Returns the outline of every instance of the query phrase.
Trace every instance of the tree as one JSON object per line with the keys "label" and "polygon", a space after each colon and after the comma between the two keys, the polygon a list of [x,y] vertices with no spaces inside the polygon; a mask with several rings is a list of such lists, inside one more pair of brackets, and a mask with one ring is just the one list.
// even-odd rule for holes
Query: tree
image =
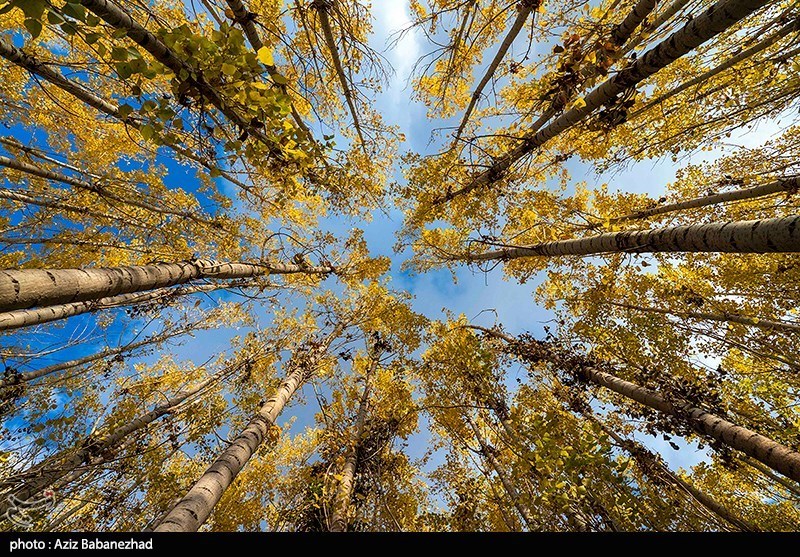
{"label": "tree", "polygon": [[[800,361],[797,356],[800,271],[797,201],[800,143],[795,106],[800,90],[799,8],[794,2],[653,0],[421,0],[388,4],[349,0],[224,0],[133,2],[110,0],[0,0],[0,109],[6,129],[0,145],[0,529],[99,531],[795,531],[800,520]],[[459,280],[477,267],[486,273],[485,296],[464,297]],[[435,305],[417,274],[425,273],[444,303]],[[538,308],[530,315],[517,296],[527,288]],[[382,48],[378,35],[405,20]],[[691,464],[680,467],[673,452],[687,453]],[[395,249],[388,249],[388,228],[397,229]],[[498,285],[496,267],[515,288]],[[498,300],[493,323],[484,309]]]}

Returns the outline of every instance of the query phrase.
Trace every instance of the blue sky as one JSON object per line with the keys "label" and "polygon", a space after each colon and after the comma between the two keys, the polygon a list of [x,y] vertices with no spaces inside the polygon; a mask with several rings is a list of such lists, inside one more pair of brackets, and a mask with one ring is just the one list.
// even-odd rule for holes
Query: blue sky
{"label": "blue sky", "polygon": [[[418,276],[403,272],[399,268],[409,253],[394,254],[395,234],[401,226],[402,216],[396,209],[388,209],[388,215],[377,210],[371,223],[326,218],[323,225],[334,232],[344,232],[355,226],[362,227],[373,255],[386,255],[392,259],[392,287],[414,294],[413,309],[433,319],[444,318],[442,307],[456,314],[464,314],[475,323],[485,325],[502,323],[510,333],[530,332],[541,335],[543,324],[552,319],[553,315],[535,304],[532,294],[539,282],[535,279],[521,285],[504,277],[502,265],[486,272],[464,266],[457,269],[455,284],[449,270],[433,271]],[[416,60],[429,49],[420,33],[406,32],[392,50],[385,51],[394,33],[410,24],[408,0],[379,0],[374,3],[374,33],[370,40],[371,46],[385,55],[394,68],[394,74],[377,101],[377,108],[387,124],[397,125],[406,138],[399,150],[431,153],[438,150],[440,140],[430,141],[433,128],[457,124],[457,117],[445,122],[427,121],[425,107],[413,100],[409,77]],[[569,161],[568,166],[575,181],[586,180],[590,187],[608,182],[612,190],[647,193],[654,197],[662,193],[666,184],[673,179],[677,166],[668,159],[661,161],[646,161],[632,165],[625,170],[598,176],[586,165],[578,161]],[[197,334],[183,343],[176,351],[176,357],[199,363],[227,349],[231,337],[242,332],[234,330],[214,330]],[[646,443],[661,453],[673,468],[690,466],[704,458],[705,452],[686,446],[675,452],[665,441],[641,436]],[[750,146],[762,143],[779,129],[775,122],[765,122],[753,131],[733,137],[729,143]],[[93,331],[94,317],[86,316],[70,320],[65,329],[50,338],[37,339],[37,343],[45,345],[70,336],[75,331]],[[45,366],[52,361],[73,358],[98,349],[97,341],[42,358],[33,367]],[[311,420],[316,410],[310,388],[305,388],[306,399],[312,402],[306,407],[287,413],[286,420],[295,413],[298,417],[295,430]],[[116,322],[107,334],[107,338],[128,338],[140,332]],[[171,183],[185,183],[186,171],[170,163]],[[680,161],[680,165],[718,157],[721,151],[703,153]],[[526,36],[518,39],[517,52],[524,51],[527,46]],[[418,445],[412,449],[421,450],[425,442],[418,437]],[[264,310],[262,326],[268,325],[268,315]],[[334,287],[333,279],[328,279],[325,286]],[[396,168],[395,180],[403,180]],[[490,60],[494,49],[485,56]],[[224,299],[232,299],[232,295],[226,294]]]}

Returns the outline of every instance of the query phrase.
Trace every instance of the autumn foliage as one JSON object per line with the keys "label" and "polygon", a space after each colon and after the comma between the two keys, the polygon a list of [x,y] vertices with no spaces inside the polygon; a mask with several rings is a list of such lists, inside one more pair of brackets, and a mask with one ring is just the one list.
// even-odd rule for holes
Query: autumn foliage
{"label": "autumn foliage", "polygon": [[[800,525],[800,319],[800,213],[797,208],[800,144],[800,5],[788,0],[414,0],[398,3],[409,17],[406,27],[375,19],[366,0],[165,0],[0,0],[0,316],[0,529],[198,531],[787,531]],[[517,315],[513,327],[499,314],[465,315],[458,305],[441,309],[414,295],[413,278],[443,271],[491,273],[497,267],[512,284],[525,285],[548,323]],[[434,135],[407,141],[409,131],[378,106],[388,88],[421,104]],[[375,33],[387,26],[395,31],[389,49],[411,36],[422,49],[410,74],[397,78]],[[370,220],[400,222],[394,238],[369,238]],[[498,293],[508,284],[491,275]]]}

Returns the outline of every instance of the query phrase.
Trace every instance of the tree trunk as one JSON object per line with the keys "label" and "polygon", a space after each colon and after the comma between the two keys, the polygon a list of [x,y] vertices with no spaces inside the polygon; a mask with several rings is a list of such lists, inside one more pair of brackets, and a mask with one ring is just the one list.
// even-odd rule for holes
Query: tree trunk
{"label": "tree trunk", "polygon": [[373,377],[377,367],[379,354],[375,354],[365,375],[363,392],[359,404],[353,436],[344,465],[340,473],[341,477],[334,501],[334,507],[330,524],[329,530],[333,532],[344,532],[347,528],[348,511],[350,506],[360,447],[364,433]]}
{"label": "tree trunk", "polygon": [[195,532],[207,520],[216,505],[235,478],[265,439],[269,437],[269,431],[288,402],[294,394],[316,371],[329,346],[344,328],[339,325],[320,343],[308,343],[299,351],[295,353],[287,366],[287,374],[275,395],[262,406],[256,415],[229,446],[221,453],[181,500],[163,519],[155,528],[155,532]]}
{"label": "tree trunk", "polygon": [[47,65],[39,61],[34,57],[25,53],[13,46],[11,42],[0,36],[0,56],[42,78],[71,94],[96,109],[121,121],[128,123],[133,123],[131,117],[125,118],[119,113],[118,108],[88,91],[81,85],[67,79]]}
{"label": "tree trunk", "polygon": [[77,302],[4,312],[0,312],[0,331],[9,330],[43,324],[87,313],[92,313],[100,310],[124,306],[134,306],[149,302],[158,302],[198,293],[207,293],[222,289],[247,286],[242,284],[213,283],[182,287],[170,288],[161,288],[154,290],[117,295],[89,301]]}
{"label": "tree trunk", "polygon": [[[520,446],[518,433],[511,423],[506,413],[500,411],[495,403],[491,407],[492,411],[500,423],[509,440],[518,446]],[[569,522],[574,525],[576,531],[583,532],[592,531],[579,508],[575,508],[571,502],[564,511]],[[544,477],[536,467],[532,460],[526,458],[533,476],[539,479]]]}
{"label": "tree trunk", "polygon": [[467,422],[473,431],[481,447],[481,453],[494,470],[503,485],[504,489],[527,526],[529,530],[534,531],[539,528],[529,508],[522,501],[519,493],[511,480],[506,474],[504,469],[494,455],[494,449],[488,445],[476,424],[469,417],[465,417]]}
{"label": "tree trunk", "polygon": [[747,200],[783,192],[796,193],[800,187],[800,176],[784,178],[762,185],[705,196],[674,203],[659,206],[611,219],[609,223],[618,223],[633,220],[643,219],[657,215],[736,201]]}
{"label": "tree trunk", "polygon": [[337,76],[342,87],[346,102],[353,118],[353,123],[365,154],[368,155],[365,141],[355,105],[355,101],[347,80],[347,77],[343,68],[333,34],[328,13],[330,6],[329,0],[314,0],[311,5],[318,15],[320,26],[322,29],[325,42],[330,54],[334,69]]}
{"label": "tree trunk", "polygon": [[798,498],[800,498],[800,486],[776,474],[769,468],[765,466],[760,462],[748,457],[744,457],[742,461],[777,483],[778,483]]}
{"label": "tree trunk", "polygon": [[197,87],[203,96],[233,123],[255,137],[269,148],[271,154],[282,161],[283,157],[273,140],[269,139],[262,131],[254,126],[233,110],[227,107],[214,88],[184,60],[179,58],[174,52],[152,33],[139,24],[125,11],[107,0],[78,0],[82,5],[99,17],[114,29],[123,30],[129,38],[148,52],[159,62],[171,70],[176,76],[180,76],[182,71],[188,73],[190,82]]}
{"label": "tree trunk", "polygon": [[585,96],[583,106],[571,108],[538,132],[528,134],[520,146],[499,158],[488,168],[479,174],[468,184],[442,198],[448,200],[467,193],[479,187],[491,185],[516,162],[558,135],[585,119],[597,109],[615,100],[621,93],[636,86],[644,80],[709,40],[767,4],[769,0],[720,0],[702,14],[692,19],[689,23],[640,57],[632,64],[602,84]]}
{"label": "tree trunk", "polygon": [[690,403],[682,402],[674,404],[655,392],[590,366],[586,366],[578,370],[582,377],[586,380],[615,392],[627,398],[688,423],[700,434],[707,435],[732,448],[739,450],[792,479],[800,482],[800,453],[748,429],[734,424],[722,418],[694,406]]}
{"label": "tree trunk", "polygon": [[[225,0],[235,16],[234,21],[242,26],[246,36],[253,49],[257,52],[264,46],[256,27],[254,14],[247,10],[241,0]],[[313,140],[313,135],[292,103],[291,109],[294,120],[297,125],[307,136],[309,140]],[[274,65],[265,65],[266,69],[270,76],[274,78],[279,73]],[[287,94],[287,87],[281,82],[276,82],[276,86],[280,89],[282,93]]]}
{"label": "tree trunk", "polygon": [[[757,433],[701,409],[688,402],[671,402],[656,392],[597,369],[591,362],[583,358],[560,354],[548,343],[540,341],[532,341],[524,344],[528,353],[521,357],[533,362],[545,361],[555,365],[563,365],[563,360],[572,360],[571,369],[581,378],[591,383],[608,389],[624,397],[685,422],[699,433],[710,437],[757,460],[776,471],[796,481],[800,481],[800,453]],[[520,342],[511,336],[496,330],[470,325],[469,328],[483,331],[490,335],[516,344]]]}
{"label": "tree trunk", "polygon": [[760,41],[754,45],[713,68],[646,103],[646,104],[629,115],[627,120],[631,120],[653,107],[658,105],[692,87],[703,83],[741,62],[770,47],[791,33],[798,31],[800,24],[800,20],[795,20],[784,26],[775,33]]}
{"label": "tree trunk", "polygon": [[242,28],[249,42],[255,51],[260,50],[264,45],[260,37],[256,27],[254,14],[250,13],[245,7],[241,0],[225,0],[234,15],[234,22],[239,24]]}
{"label": "tree trunk", "polygon": [[639,443],[625,438],[603,423],[595,416],[588,411],[583,414],[596,424],[623,449],[627,451],[635,460],[646,459],[645,465],[641,467],[644,473],[653,468],[659,470],[663,476],[675,486],[691,495],[698,503],[718,517],[742,531],[754,532],[761,531],[758,527],[741,518],[736,516],[722,504],[709,495],[696,488],[676,474],[671,471],[661,459]]}
{"label": "tree trunk", "polygon": [[612,42],[619,46],[623,45],[630,37],[635,30],[642,22],[653,10],[656,6],[656,0],[639,0],[636,4],[633,9],[621,23],[613,29],[611,36]]}
{"label": "tree trunk", "polygon": [[630,304],[613,302],[609,301],[609,305],[645,312],[651,312],[668,315],[673,315],[679,317],[688,317],[694,319],[736,323],[761,328],[768,330],[780,330],[789,333],[795,333],[800,332],[800,324],[744,316],[726,312],[720,313],[715,313],[686,311],[682,312],[652,307],[646,307]]}
{"label": "tree trunk", "polygon": [[67,510],[56,517],[46,525],[43,531],[47,531],[51,532],[58,531],[59,527],[66,521],[89,504],[94,502],[90,499],[84,499],[83,501]]}
{"label": "tree trunk", "polygon": [[517,15],[511,27],[499,47],[493,59],[485,71],[481,80],[478,84],[473,93],[470,101],[465,111],[453,141],[453,146],[457,145],[468,122],[472,112],[481,97],[483,90],[489,82],[516,38],[522,30],[526,22],[538,3],[539,2],[520,2],[517,7]]}
{"label": "tree trunk", "polygon": [[454,256],[452,260],[482,261],[495,260],[507,260],[535,256],[561,256],[574,255],[579,256],[618,252],[637,253],[678,252],[778,253],[791,253],[800,252],[800,216],[794,216],[759,220],[678,226],[649,230],[636,230],[606,233],[584,238],[555,241],[527,246],[510,247],[474,255]]}
{"label": "tree trunk", "polygon": [[[53,84],[88,105],[132,128],[139,130],[143,124],[130,115],[123,117],[118,107],[99,97],[78,83],[70,81],[47,65],[39,61],[34,57],[21,51],[0,36],[0,56]],[[165,140],[165,144],[178,153],[188,159],[211,171],[216,172],[230,182],[251,193],[253,189],[227,171],[211,164],[190,150]]]}
{"label": "tree trunk", "polygon": [[0,312],[10,310],[94,300],[171,286],[203,278],[224,279],[242,279],[275,274],[305,273],[310,274],[327,274],[335,270],[329,266],[311,266],[277,263],[219,263],[203,260],[159,264],[106,268],[64,269],[29,269],[0,271]]}
{"label": "tree trunk", "polygon": [[71,369],[89,363],[121,354],[127,352],[131,352],[144,346],[157,344],[174,337],[186,334],[191,329],[187,327],[171,332],[159,334],[143,340],[114,348],[107,349],[100,352],[76,359],[55,364],[27,372],[19,372],[10,379],[0,379],[0,399],[2,399],[4,389],[23,383],[27,383],[54,373]]}
{"label": "tree trunk", "polygon": [[[675,0],[652,22],[643,27],[643,31],[649,31],[651,34],[655,32],[678,12],[693,0]],[[644,37],[643,38],[641,35],[626,45],[622,53],[623,57],[627,55],[630,51],[634,49],[640,44]]]}
{"label": "tree trunk", "polygon": [[[177,407],[230,371],[226,369],[203,381],[196,386],[169,399],[162,404],[104,435],[87,438],[75,449],[53,455],[19,475],[23,478],[21,486],[8,488],[0,498],[0,517],[5,516],[12,504],[9,499],[13,496],[22,501],[30,499],[63,478],[72,473],[91,459],[92,455],[106,453],[116,447],[132,434],[143,429],[164,415],[174,412]],[[8,486],[10,482],[6,481],[4,485]]]}

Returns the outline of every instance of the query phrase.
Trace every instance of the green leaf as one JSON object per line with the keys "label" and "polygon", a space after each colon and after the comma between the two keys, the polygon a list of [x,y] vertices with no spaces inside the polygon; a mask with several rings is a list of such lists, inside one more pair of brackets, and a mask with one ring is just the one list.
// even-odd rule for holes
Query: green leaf
{"label": "green leaf", "polygon": [[273,81],[274,82],[279,85],[287,85],[288,81],[283,75],[279,74],[275,74],[271,76]]}
{"label": "green leaf", "polygon": [[158,114],[159,118],[165,121],[169,121],[170,120],[176,115],[174,111],[170,108],[166,107],[159,110]]}
{"label": "green leaf", "polygon": [[12,5],[15,5],[21,8],[26,17],[26,18],[40,21],[43,17],[46,6],[46,0],[27,0],[21,1],[12,2]]}
{"label": "green leaf", "polygon": [[51,10],[47,12],[47,18],[49,23],[53,25],[57,25],[63,23],[65,20],[61,15],[54,11]]}
{"label": "green leaf", "polygon": [[120,62],[115,65],[116,71],[121,79],[128,79],[132,74],[132,70],[130,64],[126,62]]}
{"label": "green leaf", "polygon": [[31,35],[32,39],[36,39],[41,33],[42,29],[42,24],[38,19],[24,19],[24,25]]}
{"label": "green leaf", "polygon": [[127,32],[126,29],[115,29],[111,34],[112,38],[118,39],[127,36]]}
{"label": "green leaf", "polygon": [[68,21],[64,21],[60,26],[60,27],[64,33],[71,36],[76,34],[77,33],[77,29],[76,28],[72,23]]}
{"label": "green leaf", "polygon": [[135,58],[130,60],[129,64],[131,68],[132,73],[141,73],[147,69],[147,62],[142,58]]}
{"label": "green leaf", "polygon": [[98,33],[87,33],[84,37],[85,42],[88,44],[93,44],[99,40],[100,36]]}
{"label": "green leaf", "polygon": [[119,115],[123,118],[126,118],[133,112],[133,108],[129,105],[127,104],[123,104],[118,107],[118,111]]}
{"label": "green leaf", "polygon": [[66,3],[62,10],[64,14],[80,21],[84,22],[86,19],[86,9],[83,5],[75,3]]}
{"label": "green leaf", "polygon": [[149,125],[145,125],[140,128],[140,132],[142,136],[145,140],[149,140],[155,135],[155,131],[153,127],[152,126],[148,124]]}
{"label": "green leaf", "polygon": [[232,76],[236,74],[237,70],[236,66],[233,65],[228,63],[223,63],[221,67],[222,71],[225,75]]}
{"label": "green leaf", "polygon": [[121,61],[123,62],[128,60],[129,54],[128,50],[125,48],[116,46],[112,48],[111,56],[113,60],[117,61]]}

